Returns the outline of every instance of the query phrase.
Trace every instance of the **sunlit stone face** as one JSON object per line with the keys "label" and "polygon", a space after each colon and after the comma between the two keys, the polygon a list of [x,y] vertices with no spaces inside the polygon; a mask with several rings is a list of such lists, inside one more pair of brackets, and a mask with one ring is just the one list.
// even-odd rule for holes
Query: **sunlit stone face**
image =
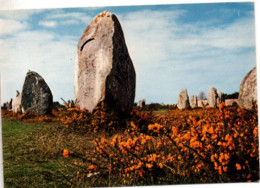
{"label": "sunlit stone face", "polygon": [[[91,111],[102,101],[106,101],[109,103],[114,103],[115,106],[122,107],[127,109],[132,106],[130,104],[128,95],[131,95],[130,99],[134,101],[134,94],[130,94],[135,92],[135,73],[134,68],[126,47],[122,30],[120,24],[115,16],[109,12],[105,11],[97,16],[85,30],[82,35],[78,43],[77,58],[75,64],[75,75],[74,92],[76,104],[82,109],[87,109]],[[122,99],[120,95],[124,95],[126,99]]]}

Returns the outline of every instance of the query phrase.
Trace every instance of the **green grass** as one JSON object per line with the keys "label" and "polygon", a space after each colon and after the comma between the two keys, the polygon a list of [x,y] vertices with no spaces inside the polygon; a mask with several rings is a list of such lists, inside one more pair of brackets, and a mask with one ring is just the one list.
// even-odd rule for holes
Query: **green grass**
{"label": "green grass", "polygon": [[156,111],[154,111],[154,114],[158,114],[162,115],[166,114],[169,110],[170,109],[160,109]]}
{"label": "green grass", "polygon": [[[69,185],[63,176],[63,173],[71,174],[75,172],[68,173],[65,165],[66,161],[62,155],[63,147],[68,147],[66,139],[60,139],[66,137],[58,129],[62,126],[57,123],[35,123],[19,121],[14,119],[7,118],[3,118],[2,121],[3,148],[4,170],[4,179],[5,187],[68,187]],[[59,142],[65,142],[62,144]]]}
{"label": "green grass", "polygon": [[[170,109],[157,109],[159,110],[155,110],[154,109],[153,114],[158,115],[156,114],[162,115],[166,114],[169,110]],[[148,113],[151,111],[142,111]]]}

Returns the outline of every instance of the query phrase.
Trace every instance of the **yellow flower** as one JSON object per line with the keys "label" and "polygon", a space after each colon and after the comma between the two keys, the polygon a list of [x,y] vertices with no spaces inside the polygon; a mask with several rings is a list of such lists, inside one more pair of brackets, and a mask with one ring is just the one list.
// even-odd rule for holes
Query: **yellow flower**
{"label": "yellow flower", "polygon": [[223,107],[224,109],[225,104],[226,103],[222,102],[221,103],[220,102],[218,106],[220,111],[222,111]]}
{"label": "yellow flower", "polygon": [[172,127],[172,136],[174,136],[178,135],[178,128],[176,127]]}
{"label": "yellow flower", "polygon": [[63,154],[64,157],[66,158],[70,157],[69,156],[70,151],[66,149],[64,149]]}
{"label": "yellow flower", "polygon": [[214,132],[213,126],[212,128],[211,126],[208,130],[208,133],[213,134]]}
{"label": "yellow flower", "polygon": [[211,161],[214,162],[215,160],[215,156],[213,155],[211,155]]}
{"label": "yellow flower", "polygon": [[241,165],[238,163],[236,163],[236,168],[237,170],[241,170]]}
{"label": "yellow flower", "polygon": [[88,170],[95,170],[93,171],[97,170],[97,166],[95,165],[90,165],[88,168]]}
{"label": "yellow flower", "polygon": [[220,165],[218,168],[218,169],[219,174],[222,175],[223,171],[222,173],[222,169]]}
{"label": "yellow flower", "polygon": [[153,164],[148,163],[147,165],[146,163],[146,167],[150,169],[151,168],[153,167]]}
{"label": "yellow flower", "polygon": [[157,123],[153,124],[148,125],[148,130],[151,130],[156,133],[159,133],[160,131],[163,127],[163,126]]}

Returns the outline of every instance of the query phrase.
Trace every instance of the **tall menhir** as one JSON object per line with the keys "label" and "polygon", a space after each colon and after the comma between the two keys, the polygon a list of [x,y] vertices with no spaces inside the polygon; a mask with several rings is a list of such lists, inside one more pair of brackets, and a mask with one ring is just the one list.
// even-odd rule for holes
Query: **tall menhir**
{"label": "tall menhir", "polygon": [[135,70],[128,52],[121,26],[116,16],[108,11],[106,11],[96,16],[90,24],[84,31],[78,43],[77,55],[76,59],[75,68],[74,95],[76,104],[82,109],[86,109],[92,112],[95,107],[104,101],[107,106],[112,109],[122,110],[127,112],[132,109],[134,103],[136,79]]}

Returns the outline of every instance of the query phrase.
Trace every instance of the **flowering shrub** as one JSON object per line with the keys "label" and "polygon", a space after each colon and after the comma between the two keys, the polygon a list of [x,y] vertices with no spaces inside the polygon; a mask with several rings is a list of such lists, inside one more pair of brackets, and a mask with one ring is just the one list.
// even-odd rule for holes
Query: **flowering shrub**
{"label": "flowering shrub", "polygon": [[114,131],[116,127],[118,129],[124,127],[125,127],[125,123],[124,118],[125,114],[120,114],[120,112],[112,111],[106,108],[105,104],[101,103],[100,105],[96,107],[92,113],[89,113],[88,110],[84,110],[77,108],[79,107],[64,109],[60,109],[59,116],[62,122],[65,124],[66,128],[67,128],[73,131],[79,131],[83,133],[88,132],[92,132],[97,133],[99,129],[100,130],[104,130],[108,132]]}
{"label": "flowering shrub", "polygon": [[[96,147],[94,151],[79,155],[74,155],[74,157],[80,160],[81,164],[78,170],[82,182],[82,178],[103,179],[106,186],[119,185],[171,184],[174,183],[199,183],[222,182],[255,181],[259,179],[259,156],[257,116],[257,108],[250,111],[236,107],[230,108],[225,107],[224,104],[220,104],[218,110],[214,109],[187,111],[174,110],[164,115],[154,115],[146,113],[133,112],[129,126],[124,132],[115,134],[112,136],[98,138],[94,140]],[[143,128],[140,122],[151,122]]]}

